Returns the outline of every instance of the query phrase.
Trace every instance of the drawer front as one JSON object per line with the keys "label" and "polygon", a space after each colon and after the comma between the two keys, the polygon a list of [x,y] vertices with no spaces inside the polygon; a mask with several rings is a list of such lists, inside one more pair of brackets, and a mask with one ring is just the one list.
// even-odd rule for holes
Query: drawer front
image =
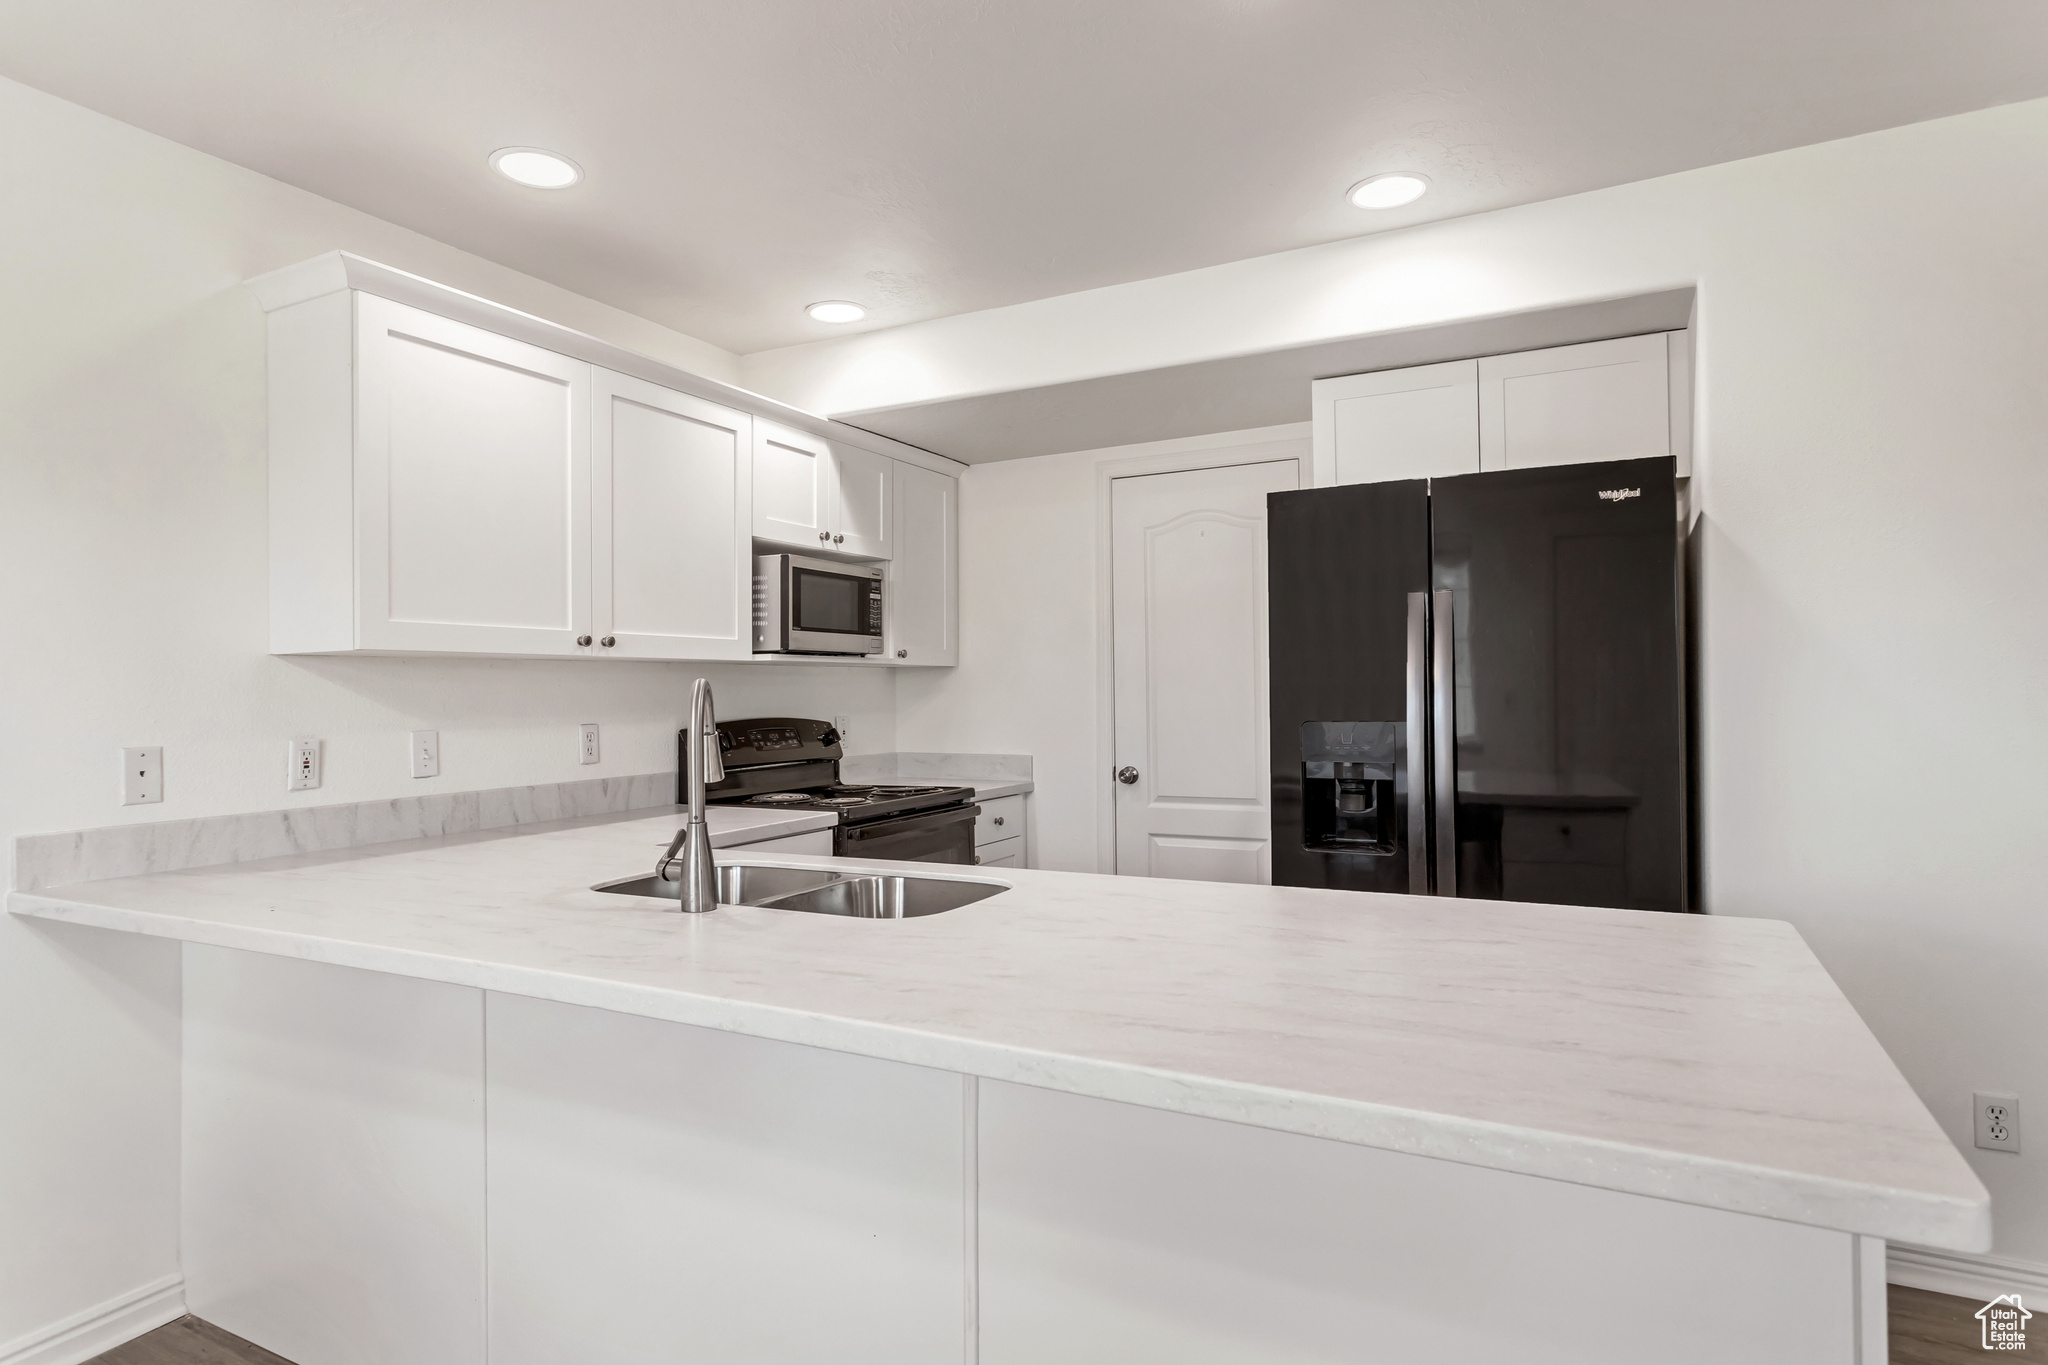
{"label": "drawer front", "polygon": [[1617,865],[1625,864],[1628,814],[1623,811],[1571,811],[1510,809],[1503,813],[1500,854],[1506,862]]}
{"label": "drawer front", "polygon": [[1022,836],[1024,832],[1024,797],[1020,794],[981,802],[981,813],[977,818],[975,830],[975,844],[979,846]]}
{"label": "drawer front", "polygon": [[975,857],[977,865],[985,867],[1022,867],[1024,840],[1020,837],[1012,837],[977,846]]}

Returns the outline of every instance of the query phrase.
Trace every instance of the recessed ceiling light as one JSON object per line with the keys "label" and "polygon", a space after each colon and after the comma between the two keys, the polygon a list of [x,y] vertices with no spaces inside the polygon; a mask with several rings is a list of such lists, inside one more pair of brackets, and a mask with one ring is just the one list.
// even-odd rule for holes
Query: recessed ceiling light
{"label": "recessed ceiling light", "polygon": [[524,186],[545,189],[557,189],[573,186],[582,179],[583,172],[577,164],[557,154],[534,148],[503,148],[491,154],[489,161],[491,166],[506,177]]}
{"label": "recessed ceiling light", "polygon": [[846,301],[822,301],[809,306],[806,311],[812,319],[825,323],[842,324],[860,321],[866,314],[865,308],[858,304]]}
{"label": "recessed ceiling light", "polygon": [[1411,173],[1388,173],[1371,177],[1356,184],[1348,192],[1347,198],[1355,206],[1368,209],[1387,209],[1402,206],[1414,202],[1427,192],[1430,183],[1424,176]]}

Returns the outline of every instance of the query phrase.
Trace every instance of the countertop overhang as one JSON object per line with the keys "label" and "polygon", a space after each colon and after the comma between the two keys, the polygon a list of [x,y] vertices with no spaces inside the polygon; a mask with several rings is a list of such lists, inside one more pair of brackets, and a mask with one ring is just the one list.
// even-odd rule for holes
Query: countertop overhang
{"label": "countertop overhang", "polygon": [[[1006,892],[924,919],[876,922],[734,906],[694,917],[588,886],[648,869],[676,828],[667,810],[12,892],[13,913],[539,997],[1945,1249],[1980,1252],[1990,1245],[1989,1195],[1794,929],[1783,922],[1059,873],[904,865],[902,870],[1004,883]],[[846,860],[744,855],[733,860],[847,866]]]}

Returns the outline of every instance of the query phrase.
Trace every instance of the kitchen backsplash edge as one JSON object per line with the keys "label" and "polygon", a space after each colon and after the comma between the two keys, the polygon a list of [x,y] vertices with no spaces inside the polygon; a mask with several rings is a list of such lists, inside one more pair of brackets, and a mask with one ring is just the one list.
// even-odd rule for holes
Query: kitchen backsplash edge
{"label": "kitchen backsplash edge", "polygon": [[66,832],[16,836],[14,848],[13,890],[32,891],[57,885],[348,848],[400,840],[480,832],[525,824],[625,812],[674,804],[676,777],[673,771],[362,802],[132,824]]}

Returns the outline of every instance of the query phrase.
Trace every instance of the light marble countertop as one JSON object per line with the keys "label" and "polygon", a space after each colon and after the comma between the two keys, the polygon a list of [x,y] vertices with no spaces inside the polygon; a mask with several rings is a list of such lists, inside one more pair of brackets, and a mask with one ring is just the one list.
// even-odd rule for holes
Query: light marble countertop
{"label": "light marble countertop", "polygon": [[[673,809],[12,892],[14,913],[390,972],[687,1023],[1964,1252],[1989,1248],[1989,1196],[1796,932],[1782,922],[1112,877],[1016,869],[980,873],[907,865],[1011,888],[976,904],[919,920],[865,921],[738,906],[686,917],[649,900],[584,889],[646,868],[677,826]],[[758,858],[835,866],[835,859]]]}

